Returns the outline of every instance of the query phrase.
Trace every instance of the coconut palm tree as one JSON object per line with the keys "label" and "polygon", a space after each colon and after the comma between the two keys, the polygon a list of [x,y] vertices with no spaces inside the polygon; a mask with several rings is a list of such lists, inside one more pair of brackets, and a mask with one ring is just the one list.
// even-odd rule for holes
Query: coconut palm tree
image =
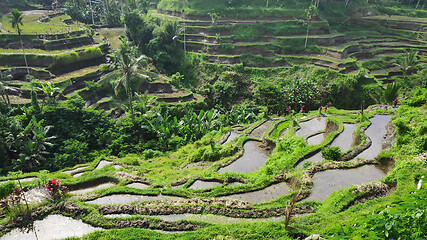
{"label": "coconut palm tree", "polygon": [[307,30],[305,42],[305,48],[307,48],[308,38],[309,33],[309,29],[312,18],[318,15],[317,9],[315,5],[312,4],[307,10],[306,8],[307,18],[308,19],[307,26]]}
{"label": "coconut palm tree", "polygon": [[104,76],[100,81],[100,83],[112,82],[114,86],[114,90],[117,95],[121,87],[124,88],[128,97],[129,105],[133,122],[135,121],[132,99],[135,83],[140,84],[148,81],[148,80],[157,78],[157,74],[153,72],[148,69],[148,58],[144,55],[137,56],[138,52],[136,47],[132,46],[126,39],[122,39],[119,49],[115,53],[114,58],[114,62],[110,66],[112,69],[112,71]]}
{"label": "coconut palm tree", "polygon": [[11,12],[12,14],[10,18],[10,22],[13,28],[14,28],[17,30],[20,40],[24,58],[27,70],[28,75],[30,75],[27,59],[25,53],[25,51],[21,35],[21,30],[20,25],[23,25],[22,19],[23,20],[22,12],[21,12],[15,8],[11,10]]}
{"label": "coconut palm tree", "polygon": [[405,78],[416,70],[415,68],[418,63],[418,52],[412,49],[408,52],[406,52],[405,57],[397,62],[396,64],[400,69],[403,73]]}

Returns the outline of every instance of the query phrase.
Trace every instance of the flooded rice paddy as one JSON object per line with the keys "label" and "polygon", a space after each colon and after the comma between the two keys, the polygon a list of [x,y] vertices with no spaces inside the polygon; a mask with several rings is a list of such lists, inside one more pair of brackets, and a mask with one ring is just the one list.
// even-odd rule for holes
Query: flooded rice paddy
{"label": "flooded rice paddy", "polygon": [[296,167],[295,168],[299,169],[304,167],[304,164],[308,162],[312,162],[310,163],[315,164],[322,162],[324,159],[321,152],[319,152],[310,157],[298,163]]}
{"label": "flooded rice paddy", "polygon": [[202,189],[214,187],[220,185],[221,185],[221,183],[212,181],[209,181],[197,180],[188,188],[193,189]]}
{"label": "flooded rice paddy", "polygon": [[324,133],[319,133],[319,134],[312,136],[307,139],[307,143],[310,145],[317,145],[321,143],[326,137],[327,135]]}
{"label": "flooded rice paddy", "polygon": [[381,151],[385,149],[385,147],[383,147],[383,143],[385,136],[387,133],[386,126],[391,119],[391,115],[377,115],[370,119],[371,123],[371,124],[364,133],[372,140],[372,145],[367,149],[358,155],[357,157],[368,159],[372,159],[376,157]]}
{"label": "flooded rice paddy", "polygon": [[272,121],[270,120],[268,121],[267,121],[253,130],[250,134],[249,136],[252,137],[259,138],[263,138],[264,133],[269,129],[272,123]]}
{"label": "flooded rice paddy", "polygon": [[[357,127],[357,124],[347,124],[345,123],[343,127],[344,127],[343,132],[341,133],[332,141],[331,146],[333,147],[337,146],[340,147],[341,151],[344,152],[351,148],[352,147],[353,139],[353,134]],[[324,159],[321,152],[318,152],[312,156],[298,163],[296,167],[297,169],[302,168],[305,163],[307,162],[311,162],[315,164],[322,162]],[[313,145],[310,141],[311,138],[308,138],[308,143]],[[321,136],[325,134],[323,134],[319,134],[315,136]],[[314,144],[318,144],[324,140],[322,140],[319,142]]]}
{"label": "flooded rice paddy", "polygon": [[254,203],[257,203],[271,201],[285,195],[290,193],[289,187],[288,187],[287,183],[283,182],[281,183],[275,184],[263,189],[256,191],[244,193],[221,197],[221,199],[225,199],[238,200]]}
{"label": "flooded rice paddy", "polygon": [[70,193],[75,194],[83,194],[94,191],[102,189],[105,189],[116,185],[112,183],[105,183],[95,186],[79,189],[71,191],[70,192]]}
{"label": "flooded rice paddy", "polygon": [[21,231],[20,229],[16,229],[5,235],[0,240],[46,240],[61,239],[71,237],[81,237],[86,234],[102,229],[93,227],[89,225],[84,223],[80,220],[76,220],[71,218],[60,215],[49,215],[44,219],[35,221],[33,225],[33,229],[29,229],[29,231]]}
{"label": "flooded rice paddy", "polygon": [[109,164],[113,163],[110,161],[105,160],[101,160],[97,166],[96,168],[97,170],[101,169]]}
{"label": "flooded rice paddy", "polygon": [[387,173],[388,169],[378,165],[366,165],[361,167],[352,169],[339,169],[329,170],[321,172],[315,174],[313,178],[313,187],[312,192],[308,198],[304,199],[304,201],[313,200],[318,201],[322,201],[328,198],[330,194],[338,190],[347,188],[353,185],[366,183],[378,180],[384,177]]}
{"label": "flooded rice paddy", "polygon": [[230,142],[236,138],[236,137],[240,136],[240,132],[232,131],[231,131],[227,139],[222,145],[224,145]]}
{"label": "flooded rice paddy", "polygon": [[64,171],[63,172],[67,174],[73,175],[78,172],[79,172],[84,169],[88,167],[85,166],[83,167],[81,167],[70,170]]}
{"label": "flooded rice paddy", "polygon": [[332,147],[336,146],[340,147],[341,151],[345,151],[351,148],[352,147],[353,139],[353,134],[357,128],[357,124],[350,124],[344,123],[343,126],[344,127],[343,132],[339,134],[337,138],[335,138],[331,144]]}
{"label": "flooded rice paddy", "polygon": [[300,129],[295,132],[295,135],[298,136],[305,136],[310,135],[323,130],[326,128],[326,118],[324,117],[316,117],[312,119],[304,122],[300,122],[299,125],[300,125]]}
{"label": "flooded rice paddy", "polygon": [[255,141],[248,141],[243,145],[244,151],[243,156],[239,158],[235,161],[229,165],[225,167],[219,169],[218,173],[231,172],[246,173],[253,172],[260,168],[265,164],[268,157],[268,152],[261,147],[262,143]]}
{"label": "flooded rice paddy", "polygon": [[150,187],[146,184],[140,183],[132,183],[127,185],[125,185],[132,188],[143,189]]}

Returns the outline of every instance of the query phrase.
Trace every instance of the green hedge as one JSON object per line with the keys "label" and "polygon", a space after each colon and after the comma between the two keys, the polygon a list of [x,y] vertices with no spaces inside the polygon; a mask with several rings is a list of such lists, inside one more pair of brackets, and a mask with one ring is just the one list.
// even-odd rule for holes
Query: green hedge
{"label": "green hedge", "polygon": [[[54,68],[71,64],[91,59],[95,59],[100,58],[103,54],[100,47],[93,47],[75,51],[56,55],[26,54],[27,59],[29,66],[36,66],[43,67]],[[0,65],[9,66],[24,66],[25,64],[24,59],[22,54],[0,54]]]}

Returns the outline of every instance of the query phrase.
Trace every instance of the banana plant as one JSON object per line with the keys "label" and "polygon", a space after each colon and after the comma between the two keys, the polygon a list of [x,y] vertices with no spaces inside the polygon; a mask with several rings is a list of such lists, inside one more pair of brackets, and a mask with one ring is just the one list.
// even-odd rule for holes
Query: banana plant
{"label": "banana plant", "polygon": [[42,161],[46,160],[45,156],[49,154],[48,148],[53,146],[52,140],[56,138],[55,136],[48,137],[48,132],[51,130],[52,126],[43,127],[43,119],[39,121],[33,116],[29,124],[25,128],[23,134],[27,137],[26,141],[22,147],[19,156],[18,163],[14,166],[24,170],[30,171],[41,165]]}
{"label": "banana plant", "polygon": [[146,113],[148,109],[147,105],[150,97],[146,94],[148,94],[148,91],[145,92],[145,93],[141,95],[137,93],[135,93],[136,96],[138,100],[137,104],[135,106],[136,109],[139,110],[139,114],[143,115],[144,114]]}
{"label": "banana plant", "polygon": [[45,104],[48,105],[53,105],[56,103],[55,98],[57,91],[61,89],[57,87],[52,86],[54,85],[47,81],[45,82],[47,83],[42,83],[41,86],[42,86],[41,89],[45,93],[46,97]]}

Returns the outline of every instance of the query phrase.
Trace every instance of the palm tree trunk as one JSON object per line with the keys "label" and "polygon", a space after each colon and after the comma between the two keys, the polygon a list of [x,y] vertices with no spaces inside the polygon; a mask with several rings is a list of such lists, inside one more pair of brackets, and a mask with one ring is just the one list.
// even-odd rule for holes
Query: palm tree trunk
{"label": "palm tree trunk", "polygon": [[132,93],[131,91],[128,95],[129,99],[129,104],[131,112],[132,121],[135,126],[135,119],[133,107],[132,98]]}
{"label": "palm tree trunk", "polygon": [[18,28],[19,39],[20,37],[21,46],[23,53],[24,58],[27,70],[28,75],[30,75],[28,64],[26,56],[24,47],[20,31]]}
{"label": "palm tree trunk", "polygon": [[418,8],[420,1],[421,0],[418,0],[418,1],[415,8],[416,10]]}
{"label": "palm tree trunk", "polygon": [[5,90],[5,94],[7,101],[8,106],[10,106],[10,100],[7,92]]}
{"label": "palm tree trunk", "polygon": [[7,101],[5,95],[6,94],[1,94],[1,96],[4,102],[6,103]]}
{"label": "palm tree trunk", "polygon": [[308,22],[307,29],[306,37],[305,42],[305,48],[307,48],[308,38],[309,32],[309,28],[311,20],[311,17]]}

